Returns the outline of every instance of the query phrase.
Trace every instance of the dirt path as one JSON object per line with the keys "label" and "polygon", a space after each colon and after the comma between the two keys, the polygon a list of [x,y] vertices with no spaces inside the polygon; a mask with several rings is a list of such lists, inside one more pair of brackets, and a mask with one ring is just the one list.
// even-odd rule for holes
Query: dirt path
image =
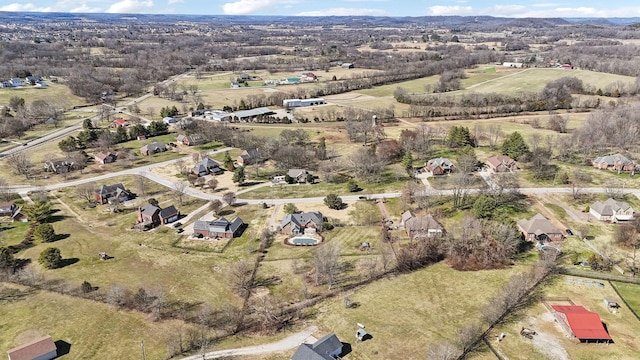
{"label": "dirt path", "polygon": [[236,356],[240,356],[264,354],[278,352],[284,352],[293,349],[306,341],[319,329],[315,326],[309,326],[303,330],[279,341],[267,344],[241,348],[215,351],[204,354],[194,355],[182,359],[185,360],[191,360],[214,359],[231,357]]}

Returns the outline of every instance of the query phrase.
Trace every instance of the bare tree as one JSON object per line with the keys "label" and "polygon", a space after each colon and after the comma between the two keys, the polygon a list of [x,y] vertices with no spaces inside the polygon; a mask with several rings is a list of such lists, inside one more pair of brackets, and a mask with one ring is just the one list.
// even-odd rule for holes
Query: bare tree
{"label": "bare tree", "polygon": [[623,198],[624,196],[624,189],[625,185],[624,181],[623,181],[616,179],[610,179],[605,182],[605,191],[607,195],[613,198],[618,200]]}
{"label": "bare tree", "polygon": [[431,345],[428,349],[426,355],[425,360],[453,360],[458,359],[461,355],[461,351],[452,344],[448,342],[440,342]]}
{"label": "bare tree", "polygon": [[172,192],[173,197],[178,201],[180,205],[182,205],[185,197],[188,184],[185,182],[177,182],[179,183],[174,183],[173,187]]}
{"label": "bare tree", "polygon": [[339,247],[333,243],[326,243],[321,245],[315,250],[313,255],[314,269],[314,277],[315,285],[318,286],[322,284],[326,284],[330,290],[335,283],[342,269],[339,259],[340,253]]}
{"label": "bare tree", "polygon": [[223,208],[223,202],[217,199],[213,199],[215,200],[211,200],[208,206],[208,207],[210,211],[214,211],[212,212],[217,215],[222,208]]}
{"label": "bare tree", "polygon": [[254,285],[253,274],[255,265],[251,261],[244,259],[239,261],[232,264],[229,268],[228,275],[229,281],[236,292],[243,297],[248,296],[250,293]]}
{"label": "bare tree", "polygon": [[216,188],[218,184],[218,182],[217,180],[212,178],[207,181],[207,185],[211,191],[215,191]]}
{"label": "bare tree", "polygon": [[87,201],[89,203],[95,201],[95,192],[97,188],[95,183],[93,182],[90,182],[86,183],[80,184],[75,187],[76,194]]}
{"label": "bare tree", "polygon": [[232,206],[235,202],[236,198],[236,194],[234,192],[228,191],[230,192],[226,192],[222,195],[222,199],[230,206]]}
{"label": "bare tree", "polygon": [[7,183],[5,179],[0,178],[0,201],[8,201],[10,198],[10,192],[8,191],[8,187]]}
{"label": "bare tree", "polygon": [[141,174],[135,176],[135,185],[136,189],[140,194],[143,198],[146,197],[148,189],[149,180],[144,176]]}
{"label": "bare tree", "polygon": [[186,171],[187,166],[185,160],[181,159],[179,159],[175,161],[176,168],[177,167],[180,175],[184,174]]}
{"label": "bare tree", "polygon": [[16,174],[25,176],[26,179],[29,179],[33,166],[30,160],[27,156],[24,151],[19,151],[12,154],[8,156],[7,161],[7,165],[13,169]]}

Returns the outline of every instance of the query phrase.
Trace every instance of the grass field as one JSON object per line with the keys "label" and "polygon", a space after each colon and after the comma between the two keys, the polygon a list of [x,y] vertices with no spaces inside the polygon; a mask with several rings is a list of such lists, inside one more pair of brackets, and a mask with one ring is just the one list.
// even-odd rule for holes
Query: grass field
{"label": "grass field", "polygon": [[169,321],[151,322],[142,314],[136,312],[117,310],[105,304],[43,291],[31,291],[18,287],[27,293],[12,301],[0,301],[3,314],[11,314],[11,316],[0,316],[0,326],[3,334],[0,338],[0,352],[4,353],[8,350],[42,335],[51,335],[54,341],[62,340],[70,345],[70,352],[62,358],[69,359],[140,359],[142,355],[141,344],[143,340],[148,359],[163,359],[168,356],[167,347],[168,341],[180,328],[184,333],[190,326],[178,321]]}
{"label": "grass field", "polygon": [[[489,296],[493,295],[506,281],[510,274],[524,270],[521,266],[503,270],[468,272],[458,272],[449,268],[446,264],[440,263],[418,271],[379,281],[347,294],[359,307],[346,309],[340,296],[317,306],[316,322],[326,331],[335,332],[342,341],[350,343],[353,351],[348,357],[354,359],[423,359],[428,345],[452,338],[456,330],[464,325],[471,319],[477,319],[480,315],[480,308]],[[356,323],[366,324],[366,330],[374,337],[370,340],[360,343],[353,342],[353,334],[357,328]]]}
{"label": "grass field", "polygon": [[48,88],[34,88],[30,87],[12,88],[0,88],[0,104],[8,105],[11,97],[15,97],[24,98],[27,105],[37,100],[43,100],[52,105],[54,105],[59,108],[70,108],[77,105],[81,105],[85,103],[83,99],[72,94],[68,87],[64,85],[48,82]]}
{"label": "grass field", "polygon": [[614,284],[618,291],[622,296],[628,304],[639,317],[640,315],[640,285],[625,283],[620,283],[616,282]]}

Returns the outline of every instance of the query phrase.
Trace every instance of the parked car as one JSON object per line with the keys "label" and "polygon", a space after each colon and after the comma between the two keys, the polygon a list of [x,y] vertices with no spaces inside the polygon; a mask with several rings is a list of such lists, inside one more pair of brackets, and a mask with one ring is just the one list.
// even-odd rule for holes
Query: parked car
{"label": "parked car", "polygon": [[184,232],[184,229],[180,228],[176,229],[176,234],[180,234],[180,233]]}
{"label": "parked car", "polygon": [[568,235],[574,235],[571,229],[567,229],[565,230]]}
{"label": "parked car", "polygon": [[173,225],[174,228],[177,228],[183,225],[182,224],[181,222],[175,222]]}
{"label": "parked car", "polygon": [[191,237],[196,238],[203,238],[203,235],[199,233],[193,233],[191,236]]}

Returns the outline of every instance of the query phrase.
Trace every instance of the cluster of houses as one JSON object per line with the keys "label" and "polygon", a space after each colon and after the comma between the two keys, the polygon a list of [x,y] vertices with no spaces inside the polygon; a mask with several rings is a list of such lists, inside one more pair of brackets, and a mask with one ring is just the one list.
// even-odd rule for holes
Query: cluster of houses
{"label": "cluster of houses", "polygon": [[[486,168],[495,173],[512,172],[518,170],[518,165],[515,160],[506,155],[495,155],[487,158],[485,162]],[[430,160],[425,163],[424,170],[435,176],[440,175],[445,175],[454,172],[456,167],[450,159],[442,157],[438,157]]]}
{"label": "cluster of houses", "polygon": [[44,88],[48,86],[46,82],[39,76],[27,76],[24,78],[20,78],[16,77],[8,80],[4,80],[0,81],[0,87],[5,88],[17,88],[25,86],[32,86],[36,88]]}

